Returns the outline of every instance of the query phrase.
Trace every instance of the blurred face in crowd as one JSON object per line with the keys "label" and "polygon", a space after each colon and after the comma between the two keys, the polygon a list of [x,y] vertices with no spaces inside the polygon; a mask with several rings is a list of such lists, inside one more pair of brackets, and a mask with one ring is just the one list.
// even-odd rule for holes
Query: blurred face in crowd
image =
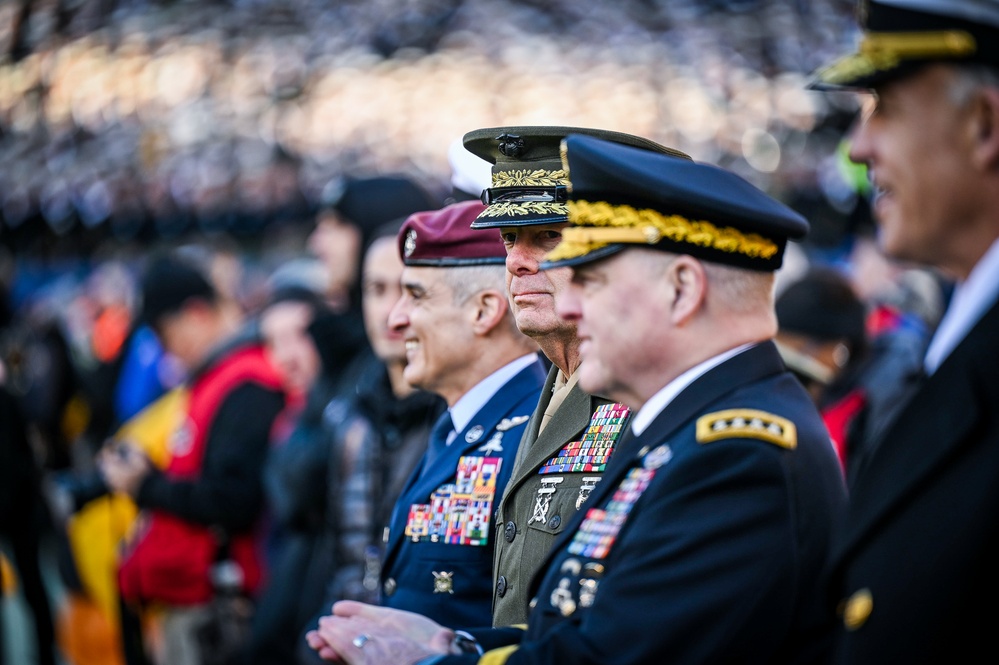
{"label": "blurred face in crowd", "polygon": [[571,268],[564,268],[542,271],[538,268],[545,255],[559,243],[566,223],[544,225],[517,227],[501,227],[500,232],[507,250],[506,264],[507,272],[506,278],[508,295],[518,328],[528,336],[535,337],[561,334],[570,337],[575,336],[575,324],[559,317],[555,308],[555,297],[566,288],[571,276]]}
{"label": "blurred face in crowd", "polygon": [[852,136],[850,159],[867,164],[875,188],[874,211],[879,227],[881,244],[886,253],[897,259],[947,266],[955,261],[956,243],[965,227],[974,217],[979,180],[972,176],[975,132],[973,104],[956,100],[953,90],[956,82],[954,68],[942,65],[929,65],[908,76],[889,81],[877,88]]}
{"label": "blurred face in crowd", "polygon": [[389,327],[389,314],[402,294],[401,281],[404,265],[399,257],[395,237],[386,237],[374,241],[365,255],[362,277],[362,304],[365,329],[374,353],[384,362],[405,362],[406,356],[405,344],[401,331]]}
{"label": "blurred face in crowd", "polygon": [[218,340],[219,320],[220,314],[215,305],[199,298],[191,298],[178,310],[161,316],[155,323],[155,332],[163,348],[174,357],[189,371],[194,369],[202,362]]}
{"label": "blurred face in crowd", "polygon": [[[665,269],[660,266],[669,262],[669,255],[651,250],[629,249],[607,258],[572,268],[572,279],[558,299],[557,309],[560,316],[576,324],[581,356],[579,385],[586,392],[603,395],[637,409],[650,395],[642,387],[645,379],[650,377],[652,388],[657,389],[663,385],[659,359],[668,355],[669,331],[663,326],[669,315],[670,290],[667,279],[655,277]],[[649,262],[646,267],[639,260]]]}
{"label": "blurred face in crowd", "polygon": [[308,247],[312,254],[322,261],[327,268],[330,278],[330,292],[335,293],[351,289],[357,278],[362,237],[359,228],[334,212],[327,211],[321,214],[313,231],[308,238]]}
{"label": "blurred face in crowd", "polygon": [[259,323],[260,331],[265,343],[268,356],[281,373],[287,388],[292,394],[303,394],[309,390],[319,375],[321,367],[321,360],[312,338],[308,333],[308,328],[314,317],[313,307],[304,302],[289,300],[276,303],[268,307],[261,313]]}
{"label": "blurred face in crowd", "polygon": [[460,396],[474,343],[468,303],[455,302],[454,293],[443,274],[449,270],[462,270],[457,268],[415,267],[404,267],[402,275],[402,296],[392,309],[389,319],[389,326],[404,337],[407,363],[403,377],[410,385],[439,394],[451,403],[451,399]]}

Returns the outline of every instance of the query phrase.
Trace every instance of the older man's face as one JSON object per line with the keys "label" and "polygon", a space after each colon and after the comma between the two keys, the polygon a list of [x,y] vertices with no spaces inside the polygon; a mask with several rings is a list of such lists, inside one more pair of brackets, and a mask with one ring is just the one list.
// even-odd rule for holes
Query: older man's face
{"label": "older man's face", "polygon": [[879,225],[881,246],[893,258],[943,266],[953,263],[962,224],[974,217],[976,179],[972,162],[972,105],[954,103],[955,69],[942,65],[931,65],[911,75],[880,86],[868,104],[864,116],[852,133],[850,159],[867,164],[876,192],[873,211]]}
{"label": "older man's face", "polygon": [[404,378],[410,385],[439,394],[447,398],[454,393],[455,387],[464,385],[471,363],[470,354],[475,353],[474,338],[468,306],[455,302],[453,290],[444,277],[445,268],[425,267],[405,267],[402,274],[402,295],[389,314],[389,327],[401,335],[405,341],[406,363]]}
{"label": "older man's face", "polygon": [[558,317],[555,307],[555,298],[567,287],[572,269],[566,268],[544,271],[538,269],[545,255],[559,243],[565,223],[518,227],[501,227],[500,232],[507,249],[507,289],[517,326],[525,334],[534,338],[562,333],[573,334],[576,326]]}
{"label": "older man's face", "polygon": [[[638,252],[651,250],[626,250],[612,257],[574,268],[570,283],[558,299],[557,309],[560,316],[577,325],[581,359],[579,385],[586,392],[603,395],[633,407],[640,406],[645,396],[644,384],[658,381],[654,374],[661,358],[670,353],[668,341],[669,330],[663,323],[668,320],[670,294],[666,279],[650,279],[650,267],[635,261]],[[650,259],[668,261],[666,254]]]}

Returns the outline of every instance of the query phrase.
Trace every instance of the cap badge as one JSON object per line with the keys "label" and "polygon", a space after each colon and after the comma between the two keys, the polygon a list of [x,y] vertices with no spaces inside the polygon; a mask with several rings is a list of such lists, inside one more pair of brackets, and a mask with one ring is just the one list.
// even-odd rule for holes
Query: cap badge
{"label": "cap badge", "polygon": [[525,144],[521,136],[505,133],[495,138],[499,143],[498,150],[505,156],[511,158],[518,158],[525,149]]}
{"label": "cap badge", "polygon": [[404,253],[407,258],[412,256],[416,249],[416,245],[417,233],[415,229],[411,229],[407,232],[404,244]]}

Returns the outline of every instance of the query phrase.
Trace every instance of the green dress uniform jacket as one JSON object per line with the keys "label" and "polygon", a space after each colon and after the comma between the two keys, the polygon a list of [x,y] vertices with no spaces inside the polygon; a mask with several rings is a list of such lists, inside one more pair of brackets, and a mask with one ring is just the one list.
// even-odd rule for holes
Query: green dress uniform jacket
{"label": "green dress uniform jacket", "polygon": [[[519,446],[511,477],[497,511],[493,575],[493,625],[498,627],[526,623],[529,610],[528,585],[548,554],[556,538],[602,476],[602,472],[539,473],[567,444],[584,438],[598,407],[614,404],[609,400],[587,394],[576,385],[571,388],[543,432],[539,434],[542,417],[551,399],[558,368],[552,365],[541,393],[541,398],[528,424]],[[627,417],[620,425],[620,432],[627,427]]]}

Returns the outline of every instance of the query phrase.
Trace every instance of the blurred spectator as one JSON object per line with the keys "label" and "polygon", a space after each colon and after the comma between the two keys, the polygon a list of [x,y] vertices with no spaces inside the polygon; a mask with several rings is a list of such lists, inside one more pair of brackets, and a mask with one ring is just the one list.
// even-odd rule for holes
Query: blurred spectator
{"label": "blurred spectator", "polygon": [[[17,402],[0,380],[0,538],[10,547],[21,587],[29,608],[38,665],[56,665],[54,624],[51,604],[43,582],[40,558],[40,544],[48,517],[41,491],[39,469],[28,439],[27,423]],[[4,642],[3,626],[0,626],[0,663],[4,663],[6,646]]]}
{"label": "blurred spectator", "polygon": [[[60,643],[72,665],[113,665],[126,662],[145,662],[145,645],[139,641],[140,634],[133,622],[155,626],[155,610],[136,615],[120,610],[117,574],[117,565],[121,546],[137,526],[138,509],[131,497],[121,493],[108,493],[104,482],[94,482],[90,496],[84,496],[82,488],[77,484],[75,500],[86,502],[71,508],[72,513],[65,522],[72,567],[79,583],[65,587],[66,598],[60,620]],[[183,422],[187,406],[187,391],[179,386],[154,400],[122,424],[114,434],[111,445],[128,444],[138,447],[158,469],[165,469],[170,459],[169,439]],[[123,636],[130,640],[127,646],[123,643]]]}
{"label": "blurred spectator", "polygon": [[363,248],[367,245],[373,231],[381,225],[418,211],[434,209],[439,205],[424,188],[409,178],[401,176],[382,176],[369,178],[335,180],[328,184],[323,193],[323,206],[317,218],[315,228],[308,241],[310,251],[325,264],[330,280],[326,294],[332,308],[339,313],[356,311],[359,306],[359,274]]}
{"label": "blurred spectator", "polygon": [[829,430],[842,466],[846,468],[848,436],[854,420],[867,403],[867,387],[858,384],[858,375],[867,358],[868,347],[865,305],[856,294],[848,278],[833,269],[816,268],[812,270],[795,282],[787,286],[775,302],[779,328],[776,342],[787,365],[802,381],[816,403]]}
{"label": "blurred spectator", "polygon": [[[124,555],[119,570],[120,595],[128,606],[141,608],[153,603],[162,605],[163,663],[200,663],[205,656],[199,635],[212,617],[210,604],[224,582],[250,595],[255,594],[263,573],[255,534],[263,504],[262,472],[272,427],[284,404],[280,377],[267,359],[261,346],[238,336],[237,323],[223,306],[208,278],[188,261],[176,256],[161,256],[151,263],[142,279],[143,317],[154,329],[165,349],[183,363],[188,373],[187,421],[170,435],[170,461],[161,472],[138,447],[125,443],[104,451],[99,464],[109,488],[132,496],[147,516],[146,527]],[[215,576],[226,563],[226,580]]]}
{"label": "blurred spectator", "polygon": [[400,283],[403,267],[396,240],[402,218],[377,228],[364,255],[362,274],[362,302],[365,328],[371,350],[357,358],[348,374],[352,381],[343,383],[324,411],[323,424],[329,441],[323,533],[310,561],[301,607],[303,612],[294,638],[299,663],[318,663],[316,653],[305,644],[304,635],[337,599],[378,600],[380,567],[383,554],[382,531],[389,523],[393,506],[411,472],[423,454],[432,424],[446,407],[442,399],[427,392],[414,390],[403,378],[406,357],[403,337],[387,325],[390,311],[402,294]]}
{"label": "blurred spectator", "polygon": [[258,602],[245,652],[245,663],[289,663],[293,657],[296,638],[300,629],[305,575],[323,520],[326,473],[329,444],[321,424],[323,409],[334,393],[335,381],[331,374],[323,374],[321,356],[309,331],[311,324],[331,316],[318,291],[305,286],[308,282],[290,283],[285,272],[272,276],[273,294],[258,315],[260,333],[269,355],[282,374],[289,400],[272,434],[272,443],[264,473],[269,523],[267,531],[268,576]]}

